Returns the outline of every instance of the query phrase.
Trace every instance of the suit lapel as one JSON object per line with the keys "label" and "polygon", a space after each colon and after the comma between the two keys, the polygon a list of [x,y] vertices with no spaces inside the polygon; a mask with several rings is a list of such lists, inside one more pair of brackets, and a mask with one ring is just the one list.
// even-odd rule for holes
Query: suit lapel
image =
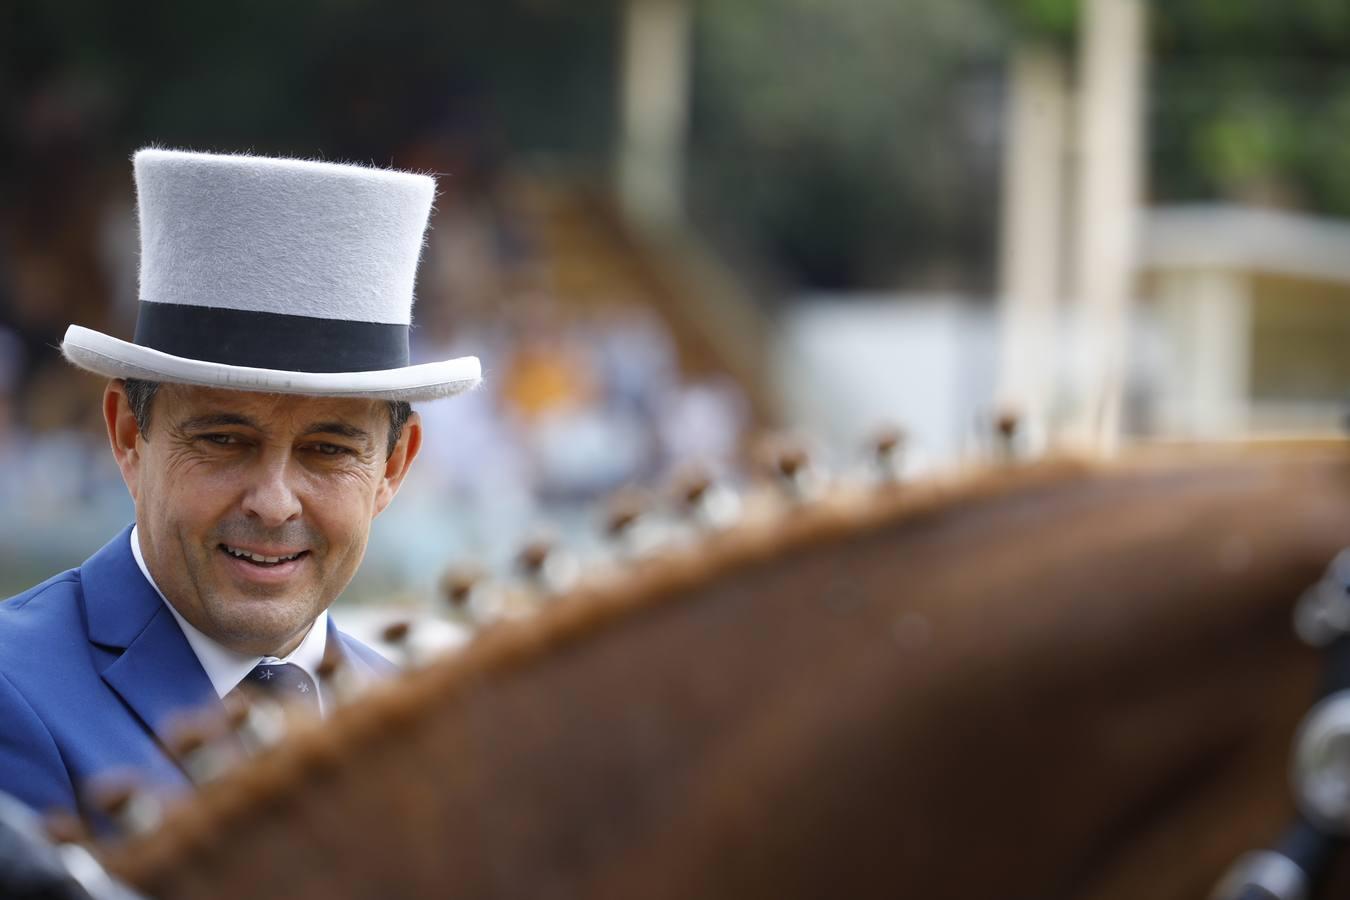
{"label": "suit lapel", "polygon": [[214,689],[170,612],[165,607],[155,614],[142,632],[102,674],[104,681],[118,693],[162,743],[166,741],[173,722],[184,714],[219,703]]}
{"label": "suit lapel", "polygon": [[101,671],[101,676],[163,744],[177,716],[218,702],[214,689],[168,607],[140,571],[130,551],[130,529],[126,529],[82,567],[81,574],[91,641],[106,648],[123,651]]}
{"label": "suit lapel", "polygon": [[329,646],[338,648],[345,663],[352,666],[366,681],[382,680],[397,674],[397,669],[394,665],[374,651],[340,631],[336,626],[330,610],[327,628],[327,641]]}

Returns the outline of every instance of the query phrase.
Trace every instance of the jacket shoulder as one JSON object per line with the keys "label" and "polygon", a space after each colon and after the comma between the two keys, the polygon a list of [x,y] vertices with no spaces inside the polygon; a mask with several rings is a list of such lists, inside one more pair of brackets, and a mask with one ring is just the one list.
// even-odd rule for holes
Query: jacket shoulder
{"label": "jacket shoulder", "polygon": [[71,638],[84,634],[82,615],[82,585],[78,569],[59,574],[14,597],[0,601],[0,724],[0,787],[39,811],[54,808],[72,809],[75,805],[74,790],[67,767],[47,722],[32,701],[43,693],[33,690],[35,682],[60,683],[40,677],[44,667],[59,666],[63,678],[69,676],[72,649],[86,647],[85,641]]}
{"label": "jacket shoulder", "polygon": [[17,611],[48,594],[54,594],[48,600],[55,600],[63,596],[71,596],[79,592],[81,587],[79,569],[75,568],[60,573],[21,593],[0,601],[0,616]]}
{"label": "jacket shoulder", "polygon": [[82,584],[78,568],[54,576],[24,592],[0,602],[0,672],[4,669],[5,663],[19,657],[26,658],[53,640],[67,646],[72,629],[85,630],[82,620]]}

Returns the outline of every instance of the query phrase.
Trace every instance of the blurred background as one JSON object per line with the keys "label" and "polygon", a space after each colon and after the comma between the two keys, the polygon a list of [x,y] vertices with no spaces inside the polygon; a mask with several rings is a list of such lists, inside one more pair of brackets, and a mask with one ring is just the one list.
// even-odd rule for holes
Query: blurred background
{"label": "blurred background", "polygon": [[440,193],[419,277],[413,349],[419,361],[472,353],[484,360],[485,388],[455,401],[423,406],[427,450],[399,499],[376,524],[367,561],[343,602],[428,603],[447,564],[471,560],[499,568],[542,527],[582,544],[598,525],[596,501],[622,486],[660,487],[684,463],[737,472],[754,435],[780,428],[803,434],[829,465],[848,467],[879,424],[904,426],[914,467],[951,464],[978,450],[994,414],[1017,410],[1028,447],[1339,428],[1350,374],[1350,7],[1336,0],[505,0],[485,4],[348,0],[212,3],[9,0],[0,10],[0,509],[0,597],[83,560],[133,515],[101,429],[98,379],[71,371],[54,348],[69,322],[130,336],[137,300],[137,239],[130,154],[141,145],[324,158],[437,173]]}

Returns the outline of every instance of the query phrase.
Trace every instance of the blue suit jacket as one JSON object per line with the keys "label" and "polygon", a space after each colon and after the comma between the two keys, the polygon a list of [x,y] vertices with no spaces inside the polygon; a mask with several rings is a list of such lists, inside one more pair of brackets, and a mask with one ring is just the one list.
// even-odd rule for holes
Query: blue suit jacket
{"label": "blue suit jacket", "polygon": [[[128,528],[78,568],[61,574],[0,605],[0,788],[40,811],[75,808],[79,791],[90,777],[113,770],[134,770],[141,781],[170,790],[187,787],[186,777],[162,747],[176,714],[220,703],[214,689],[169,609],[140,571],[132,555]],[[349,662],[379,676],[391,672],[393,666],[369,648],[337,630],[329,617],[329,641],[338,641]]]}

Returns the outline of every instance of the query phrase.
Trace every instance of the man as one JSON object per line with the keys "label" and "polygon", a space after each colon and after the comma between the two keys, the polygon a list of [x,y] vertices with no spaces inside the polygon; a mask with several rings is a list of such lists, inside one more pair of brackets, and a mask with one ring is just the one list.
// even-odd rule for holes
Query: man
{"label": "man", "polygon": [[141,238],[140,306],[134,343],[72,325],[61,348],[69,362],[108,378],[102,406],[112,451],[135,503],[136,521],[84,564],[0,604],[0,788],[39,810],[76,807],[89,780],[112,770],[132,770],[143,782],[172,789],[187,783],[166,746],[177,718],[221,699],[248,679],[328,711],[316,670],[326,654],[339,654],[353,671],[369,679],[389,668],[384,659],[335,628],[325,610],[348,584],[363,556],[372,520],[391,502],[421,446],[421,425],[409,402],[452,396],[479,382],[479,361],[473,357],[409,366],[408,337],[415,271],[435,185],[425,176],[340,165],[147,149],[134,156]]}

